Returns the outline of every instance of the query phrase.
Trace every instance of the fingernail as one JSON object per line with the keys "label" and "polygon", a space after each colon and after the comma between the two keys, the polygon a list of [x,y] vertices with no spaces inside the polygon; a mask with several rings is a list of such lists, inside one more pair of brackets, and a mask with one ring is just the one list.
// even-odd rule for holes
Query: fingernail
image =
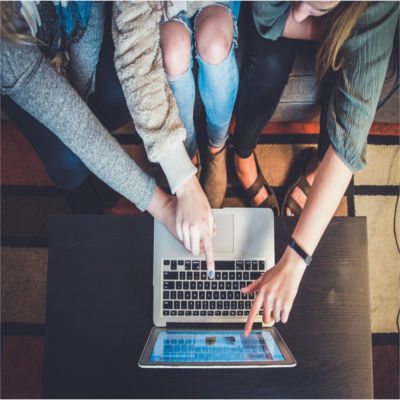
{"label": "fingernail", "polygon": [[214,277],[214,272],[215,271],[211,270],[209,272],[209,279],[213,279]]}

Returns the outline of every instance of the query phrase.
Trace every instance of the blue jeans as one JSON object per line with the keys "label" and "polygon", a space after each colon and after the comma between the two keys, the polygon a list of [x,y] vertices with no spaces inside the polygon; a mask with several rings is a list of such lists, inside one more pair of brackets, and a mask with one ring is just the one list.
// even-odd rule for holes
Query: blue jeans
{"label": "blue jeans", "polygon": [[[198,85],[201,98],[205,107],[206,117],[206,126],[209,144],[213,147],[221,147],[228,138],[228,130],[239,84],[239,75],[235,57],[235,49],[237,45],[237,21],[240,9],[240,1],[220,2],[220,5],[230,10],[234,24],[234,35],[232,45],[228,55],[220,64],[212,65],[207,63],[199,56],[196,46],[196,22],[201,10],[197,12],[194,18],[194,22],[188,18],[185,12],[181,12],[171,20],[184,24],[191,34],[192,38],[192,49],[194,46],[198,68]],[[167,77],[169,84],[177,103],[180,118],[187,132],[185,147],[190,158],[193,158],[197,150],[196,135],[193,116],[195,97],[195,82],[192,70],[193,64],[193,57],[191,56],[189,67],[185,73],[176,78]]]}

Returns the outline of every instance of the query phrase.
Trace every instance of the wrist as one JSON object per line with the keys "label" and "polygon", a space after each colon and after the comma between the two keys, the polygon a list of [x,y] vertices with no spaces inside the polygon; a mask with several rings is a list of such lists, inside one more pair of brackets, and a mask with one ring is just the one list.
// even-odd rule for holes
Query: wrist
{"label": "wrist", "polygon": [[287,246],[283,255],[282,258],[285,262],[284,261],[284,265],[288,266],[290,269],[295,270],[301,273],[303,275],[307,267],[307,265],[302,257],[293,249],[289,246]]}
{"label": "wrist", "polygon": [[194,190],[193,189],[198,183],[197,177],[194,175],[192,175],[182,184],[177,188],[175,193],[177,197],[177,198],[181,198],[190,191]]}
{"label": "wrist", "polygon": [[146,210],[148,212],[156,219],[162,222],[163,222],[163,217],[165,214],[165,210],[170,200],[170,196],[161,189],[160,187],[156,186],[153,197],[151,201]]}

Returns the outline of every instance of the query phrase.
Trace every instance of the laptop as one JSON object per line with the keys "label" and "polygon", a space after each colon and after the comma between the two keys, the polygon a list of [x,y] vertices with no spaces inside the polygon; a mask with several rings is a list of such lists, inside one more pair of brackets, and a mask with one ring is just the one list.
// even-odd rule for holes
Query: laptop
{"label": "laptop", "polygon": [[[295,366],[296,362],[276,328],[254,329],[249,337],[244,338],[243,329],[256,294],[243,295],[240,290],[258,278],[275,264],[274,243],[274,217],[271,209],[263,208],[225,208],[213,210],[216,222],[216,234],[213,240],[215,263],[214,279],[208,279],[206,263],[204,255],[194,256],[168,232],[164,226],[155,220],[154,229],[153,285],[154,289],[153,312],[154,327],[150,334],[139,362],[139,366],[144,367],[207,368]],[[262,309],[254,322],[262,324]]]}

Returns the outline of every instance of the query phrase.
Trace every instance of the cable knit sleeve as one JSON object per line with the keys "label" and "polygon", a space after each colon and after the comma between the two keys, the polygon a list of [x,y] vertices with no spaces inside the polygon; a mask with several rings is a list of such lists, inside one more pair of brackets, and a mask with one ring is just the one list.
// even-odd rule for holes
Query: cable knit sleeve
{"label": "cable knit sleeve", "polygon": [[150,161],[160,163],[165,173],[173,193],[183,183],[196,171],[187,154],[183,144],[186,132],[179,118],[178,109],[172,92],[169,87],[163,67],[161,49],[159,43],[159,17],[158,12],[153,10],[149,2],[134,2],[116,1],[113,7],[113,17],[112,32],[115,45],[115,64],[117,73],[123,89],[127,104],[138,132],[142,139]]}

